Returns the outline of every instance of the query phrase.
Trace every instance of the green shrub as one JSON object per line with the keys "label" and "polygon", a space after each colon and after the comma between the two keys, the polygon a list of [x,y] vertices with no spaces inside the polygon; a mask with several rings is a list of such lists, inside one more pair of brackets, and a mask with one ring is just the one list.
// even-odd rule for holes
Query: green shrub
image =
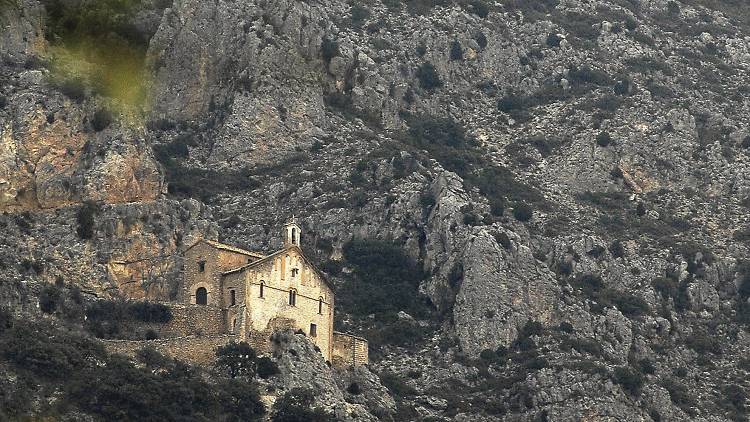
{"label": "green shrub", "polygon": [[450,53],[450,60],[454,61],[463,60],[463,49],[461,45],[458,40],[453,40],[451,44]]}
{"label": "green shrub", "polygon": [[[220,381],[210,385],[199,370],[164,357],[153,351],[139,353],[139,359],[148,365],[140,367],[117,355],[109,355],[100,344],[69,330],[64,331],[37,323],[14,320],[11,328],[0,332],[0,355],[4,360],[5,369],[17,374],[22,386],[29,379],[44,386],[35,393],[36,400],[57,401],[72,409],[78,414],[93,420],[193,420],[196,415],[209,415],[216,420],[259,421],[265,410],[255,386],[243,381]],[[21,402],[17,408],[4,406],[0,413],[12,420],[26,420],[33,405],[20,394],[13,398]]]}
{"label": "green shrub", "polygon": [[692,408],[696,405],[695,398],[690,393],[688,388],[677,380],[669,378],[662,381],[662,386],[669,392],[671,401],[681,409],[690,415],[695,413]]}
{"label": "green shrub", "polygon": [[257,358],[256,363],[256,372],[259,377],[263,379],[266,379],[272,376],[280,373],[278,365],[272,360],[268,357],[265,356]]}
{"label": "green shrub", "polygon": [[606,132],[600,132],[596,137],[596,143],[601,147],[606,147],[610,145],[613,141],[612,137]]}
{"label": "green shrub", "polygon": [[352,382],[347,389],[348,394],[357,395],[361,394],[361,388],[358,383],[354,382]]}
{"label": "green shrub", "polygon": [[714,354],[721,354],[721,348],[719,340],[712,336],[702,332],[695,332],[686,339],[686,345],[693,350],[700,354],[705,354],[709,353]]}
{"label": "green shrub", "polygon": [[643,376],[638,372],[629,367],[617,367],[613,373],[613,378],[616,383],[622,386],[625,391],[634,396],[639,396],[644,382]]}
{"label": "green shrub", "polygon": [[401,247],[388,241],[354,239],[343,246],[344,259],[354,268],[353,278],[337,293],[337,303],[345,312],[358,315],[395,313],[402,310],[416,317],[424,317],[430,314],[430,309],[424,296],[419,293],[419,285],[425,275],[416,263],[406,255]]}
{"label": "green shrub", "polygon": [[365,21],[369,18],[371,14],[369,9],[358,3],[356,3],[351,6],[350,14],[351,12],[351,20],[353,28],[360,28],[364,25]]}
{"label": "green shrub", "polygon": [[99,212],[99,207],[95,202],[87,201],[82,204],[77,213],[76,219],[77,221],[77,227],[76,231],[80,239],[91,239],[94,233],[95,217]]}
{"label": "green shrub", "polygon": [[502,246],[504,249],[509,250],[512,248],[512,244],[511,240],[506,233],[502,232],[498,232],[493,235],[498,244]]}
{"label": "green shrub", "polygon": [[404,382],[399,376],[392,372],[385,372],[380,375],[380,380],[382,384],[394,395],[401,398],[412,396],[417,394],[417,391]]}
{"label": "green shrub", "polygon": [[490,10],[490,6],[488,4],[485,0],[472,0],[468,3],[471,7],[471,11],[478,16],[482,18],[487,18],[489,14]]}
{"label": "green shrub", "polygon": [[519,221],[524,222],[531,220],[533,213],[533,209],[528,205],[524,203],[519,203],[514,206],[513,210],[513,214],[514,218]]}
{"label": "green shrub", "polygon": [[442,87],[443,83],[436,69],[432,63],[426,62],[419,67],[416,73],[421,88],[430,91]]}
{"label": "green shrub", "polygon": [[332,59],[340,54],[338,42],[334,40],[324,37],[321,43],[321,55],[323,59],[326,63],[330,63]]}
{"label": "green shrub", "polygon": [[39,305],[42,312],[49,314],[54,313],[62,303],[62,293],[59,287],[49,284],[44,286],[44,287],[40,293],[39,300]]}
{"label": "green shrub", "polygon": [[649,312],[649,307],[646,301],[640,297],[634,295],[613,290],[607,290],[606,296],[609,302],[613,303],[626,317],[633,317],[640,316]]}
{"label": "green shrub", "polygon": [[216,352],[216,366],[226,372],[231,378],[235,378],[239,376],[245,376],[250,377],[254,376],[255,372],[257,355],[255,351],[248,343],[244,342],[238,343],[233,341],[218,348]]}
{"label": "green shrub", "polygon": [[561,42],[564,38],[555,33],[549,33],[546,39],[546,44],[550,47],[559,47]]}
{"label": "green shrub", "polygon": [[100,132],[104,130],[110,126],[113,120],[112,113],[108,110],[104,108],[100,108],[95,112],[91,122],[93,128],[96,132]]}

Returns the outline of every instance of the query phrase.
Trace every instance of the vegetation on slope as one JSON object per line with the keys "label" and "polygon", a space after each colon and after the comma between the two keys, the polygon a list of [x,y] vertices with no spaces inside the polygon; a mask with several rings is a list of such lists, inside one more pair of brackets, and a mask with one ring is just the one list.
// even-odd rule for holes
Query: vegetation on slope
{"label": "vegetation on slope", "polygon": [[137,364],[117,355],[108,354],[100,344],[76,332],[24,320],[16,320],[3,311],[0,315],[0,371],[4,372],[4,382],[0,382],[0,420],[16,420],[34,414],[44,418],[58,419],[64,415],[83,413],[105,420],[134,420],[155,421],[172,420],[195,421],[258,421],[265,411],[254,384],[238,379],[217,379],[209,382],[198,369],[164,357],[153,351],[146,350],[140,353]]}

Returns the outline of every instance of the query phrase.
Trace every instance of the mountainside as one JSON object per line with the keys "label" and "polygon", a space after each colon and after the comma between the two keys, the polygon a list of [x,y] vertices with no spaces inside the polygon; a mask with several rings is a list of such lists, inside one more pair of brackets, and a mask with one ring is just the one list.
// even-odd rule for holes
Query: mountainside
{"label": "mountainside", "polygon": [[[337,287],[336,327],[370,339],[371,365],[348,373],[333,372],[304,352],[310,345],[289,334],[293,357],[282,347],[275,358],[282,375],[258,382],[263,395],[305,386],[318,393],[313,403],[341,420],[747,421],[750,305],[750,6],[741,0],[381,0],[114,1],[0,0],[0,227],[0,304],[17,319],[78,331],[84,316],[44,307],[51,286],[58,286],[59,304],[69,303],[79,289],[84,304],[115,298],[175,300],[182,251],[202,236],[253,250],[278,250],[280,225],[293,214],[304,228],[303,249]],[[36,390],[29,416],[62,415],[70,420],[99,420],[104,414],[81,402],[51,411],[55,387]],[[0,344],[5,359],[0,372],[33,381],[37,373],[16,372],[10,346]],[[1,399],[21,397],[17,384],[0,384]],[[294,374],[325,372],[318,385]],[[5,410],[0,416],[20,417],[22,410]]]}

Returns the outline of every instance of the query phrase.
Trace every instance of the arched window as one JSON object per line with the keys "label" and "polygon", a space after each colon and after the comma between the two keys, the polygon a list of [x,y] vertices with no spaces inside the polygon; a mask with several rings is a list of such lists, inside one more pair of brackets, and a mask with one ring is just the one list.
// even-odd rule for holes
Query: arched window
{"label": "arched window", "polygon": [[199,272],[204,272],[205,270],[205,261],[199,261]]}
{"label": "arched window", "polygon": [[259,288],[259,297],[262,298],[264,297],[264,289],[265,285],[264,281],[261,281]]}
{"label": "arched window", "polygon": [[236,294],[235,290],[230,290],[230,306],[235,306],[236,304]]}
{"label": "arched window", "polygon": [[319,297],[318,306],[318,313],[321,314],[322,314],[323,308],[323,297]]}
{"label": "arched window", "polygon": [[297,294],[296,290],[292,289],[290,289],[289,294],[289,305],[294,306],[296,306],[296,298]]}
{"label": "arched window", "polygon": [[206,288],[202,287],[201,287],[196,290],[195,298],[196,296],[196,304],[201,305],[207,305],[207,299],[208,297]]}

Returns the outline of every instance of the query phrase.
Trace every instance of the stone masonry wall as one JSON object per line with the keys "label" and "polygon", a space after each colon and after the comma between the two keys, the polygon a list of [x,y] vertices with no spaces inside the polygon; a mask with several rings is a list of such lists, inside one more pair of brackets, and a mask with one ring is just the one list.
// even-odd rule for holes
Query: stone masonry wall
{"label": "stone masonry wall", "polygon": [[363,338],[339,332],[334,332],[333,339],[333,353],[332,362],[334,366],[341,367],[347,367],[365,365],[369,363],[369,353],[367,340]]}
{"label": "stone masonry wall", "polygon": [[172,314],[172,319],[168,322],[159,327],[157,331],[161,337],[177,337],[199,335],[214,336],[228,333],[225,319],[225,311],[217,307],[202,305],[191,305],[169,304]]}
{"label": "stone masonry wall", "polygon": [[137,341],[123,340],[103,340],[102,342],[107,350],[112,353],[122,354],[133,358],[140,350],[146,347],[151,347],[163,354],[185,362],[203,365],[212,364],[216,358],[216,350],[220,347],[232,341],[238,341],[237,336],[231,335],[220,335],[216,336],[191,336],[175,338]]}

